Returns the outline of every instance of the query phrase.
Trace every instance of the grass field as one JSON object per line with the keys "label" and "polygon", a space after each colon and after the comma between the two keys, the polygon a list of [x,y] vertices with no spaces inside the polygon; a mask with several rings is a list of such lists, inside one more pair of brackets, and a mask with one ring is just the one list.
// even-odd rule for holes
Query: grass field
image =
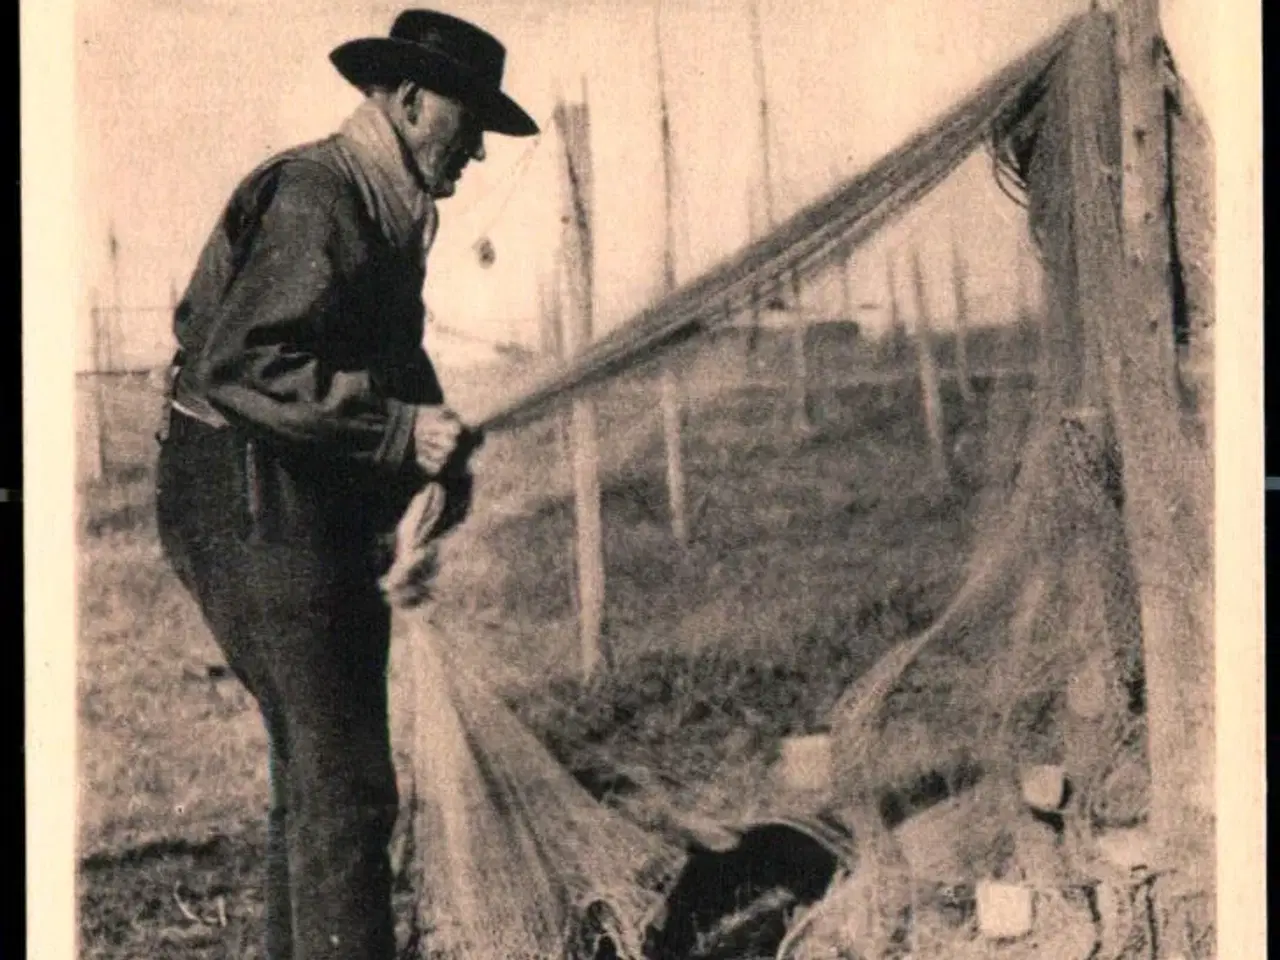
{"label": "grass field", "polygon": [[[875,374],[870,346],[837,337],[815,349],[815,439],[798,444],[786,433],[785,393],[765,378],[738,377],[733,343],[712,344],[687,359],[686,456],[695,541],[682,554],[666,532],[662,445],[652,383],[623,384],[600,400],[608,639],[616,664],[605,680],[586,688],[577,682],[569,482],[552,421],[491,438],[476,463],[481,481],[474,519],[449,542],[439,590],[452,637],[482,646],[506,671],[494,680],[552,750],[588,784],[618,769],[646,769],[686,788],[685,803],[712,789],[729,765],[768,758],[779,737],[818,725],[838,694],[891,643],[927,624],[956,588],[973,534],[975,497],[987,459],[959,459],[957,486],[941,494],[931,482],[916,383]],[[83,957],[256,957],[261,877],[258,868],[266,794],[263,732],[252,701],[222,670],[217,649],[160,556],[151,513],[151,440],[159,398],[143,380],[113,384],[107,422],[114,455],[107,478],[82,488],[80,583],[81,932]],[[447,376],[463,412],[485,404],[510,371]],[[407,757],[407,684],[400,645],[392,668],[393,731],[400,761]],[[1026,360],[994,334],[987,354],[969,348],[976,369]],[[953,387],[943,389],[952,440],[963,432]],[[198,925],[182,914],[175,890],[194,913],[227,922]],[[1029,391],[1003,390],[1016,408]]]}

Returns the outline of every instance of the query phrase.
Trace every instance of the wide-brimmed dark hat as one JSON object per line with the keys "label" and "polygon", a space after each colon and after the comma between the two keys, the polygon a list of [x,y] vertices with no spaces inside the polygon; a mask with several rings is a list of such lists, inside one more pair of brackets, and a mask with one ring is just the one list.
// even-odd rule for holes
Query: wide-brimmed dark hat
{"label": "wide-brimmed dark hat", "polygon": [[389,37],[362,38],[345,43],[333,50],[329,58],[345,79],[360,88],[412,80],[428,89],[461,102],[474,111],[483,129],[516,137],[536,135],[540,130],[532,118],[501,89],[506,52],[504,45],[493,36],[469,22],[439,12],[415,9],[402,12],[392,25]]}

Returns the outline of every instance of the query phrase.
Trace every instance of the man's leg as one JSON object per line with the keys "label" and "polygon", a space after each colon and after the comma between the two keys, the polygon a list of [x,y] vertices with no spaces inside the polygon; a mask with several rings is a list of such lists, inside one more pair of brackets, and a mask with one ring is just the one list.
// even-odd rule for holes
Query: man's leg
{"label": "man's leg", "polygon": [[287,800],[289,776],[287,746],[284,729],[280,723],[267,720],[268,748],[268,765],[270,792],[267,832],[265,900],[266,960],[292,960],[293,954],[287,830],[288,818]]}
{"label": "man's leg", "polygon": [[380,593],[357,529],[343,544],[316,530],[333,511],[295,500],[288,507],[291,517],[270,540],[253,531],[245,495],[242,445],[231,436],[183,424],[162,454],[158,514],[167,551],[200,604],[206,620],[229,665],[258,701],[273,749],[273,795],[267,870],[269,960],[391,960],[395,950],[388,843],[398,809],[387,719],[386,669],[391,615]]}
{"label": "man's leg", "polygon": [[269,735],[272,790],[266,867],[267,947],[269,960],[391,960],[395,952],[388,845],[399,806],[389,736],[386,679],[391,614],[374,583],[336,582],[323,572],[324,560],[300,551],[257,546],[246,566],[224,561],[219,570],[241,571],[234,579],[210,577],[208,618],[230,664],[258,699]]}
{"label": "man's leg", "polygon": [[288,858],[288,801],[291,770],[285,712],[275,679],[270,648],[270,625],[261,618],[260,588],[271,586],[252,574],[252,564],[246,564],[242,546],[228,540],[209,538],[203,544],[218,546],[216,562],[210,562],[211,550],[195,550],[196,592],[208,624],[231,669],[257,701],[267,735],[269,788],[265,866],[265,960],[295,960],[292,932],[292,902]]}
{"label": "man's leg", "polygon": [[287,797],[288,875],[291,894],[295,960],[390,960],[394,953],[394,922],[391,906],[391,876],[388,848],[399,805],[388,729],[386,676],[390,614],[373,584],[367,584],[319,595],[309,611],[296,617],[275,636],[274,683],[279,691],[288,760]]}

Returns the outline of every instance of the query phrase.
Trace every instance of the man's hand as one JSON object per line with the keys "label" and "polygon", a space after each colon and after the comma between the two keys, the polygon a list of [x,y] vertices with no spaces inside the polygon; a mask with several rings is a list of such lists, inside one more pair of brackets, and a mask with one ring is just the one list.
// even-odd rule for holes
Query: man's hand
{"label": "man's hand", "polygon": [[415,438],[416,457],[419,464],[429,476],[435,477],[440,474],[455,452],[464,428],[462,422],[452,410],[444,406],[424,406],[419,408],[415,423]]}

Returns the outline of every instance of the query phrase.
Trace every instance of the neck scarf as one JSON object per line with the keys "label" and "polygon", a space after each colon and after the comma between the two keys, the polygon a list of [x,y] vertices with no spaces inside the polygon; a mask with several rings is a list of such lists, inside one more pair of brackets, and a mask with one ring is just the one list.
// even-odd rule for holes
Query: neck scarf
{"label": "neck scarf", "polygon": [[420,245],[423,258],[432,244],[438,224],[438,216],[434,200],[427,191],[405,144],[384,111],[374,101],[365,101],[339,128],[339,137],[350,147],[360,171],[365,176],[374,214],[382,230],[395,245],[402,249]]}

